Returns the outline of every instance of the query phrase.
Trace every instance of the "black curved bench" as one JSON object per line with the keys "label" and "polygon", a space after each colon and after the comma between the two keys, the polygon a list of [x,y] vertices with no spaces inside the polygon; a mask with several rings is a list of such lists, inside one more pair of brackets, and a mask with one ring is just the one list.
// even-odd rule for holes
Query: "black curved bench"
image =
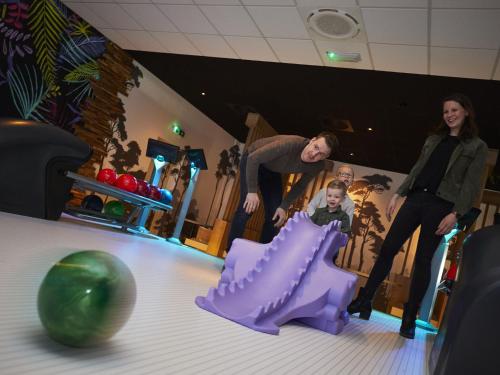
{"label": "black curved bench", "polygon": [[65,171],[75,171],[90,158],[92,151],[90,146],[72,134],[55,126],[39,123],[34,121],[11,119],[0,119],[0,210],[11,213],[46,219],[55,220],[59,218],[66,203],[70,198],[70,191],[74,180],[65,176]]}

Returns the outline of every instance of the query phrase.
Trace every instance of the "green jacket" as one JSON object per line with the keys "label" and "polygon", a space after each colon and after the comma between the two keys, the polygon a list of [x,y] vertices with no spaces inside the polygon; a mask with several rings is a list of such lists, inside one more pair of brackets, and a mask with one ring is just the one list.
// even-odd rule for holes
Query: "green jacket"
{"label": "green jacket", "polygon": [[327,207],[317,208],[314,213],[310,218],[313,223],[320,226],[326,225],[332,221],[337,220],[341,221],[341,226],[340,230],[344,233],[349,233],[351,230],[350,223],[350,219],[348,215],[339,206],[336,211],[330,212],[327,205]]}
{"label": "green jacket", "polygon": [[[465,214],[472,206],[477,195],[480,189],[480,183],[488,152],[488,147],[484,141],[477,137],[460,141],[451,156],[444,176],[436,192],[437,196],[443,199],[454,203],[454,211],[461,215]],[[420,155],[416,163],[397,191],[400,196],[406,196],[413,186],[417,177],[421,171],[436,147],[444,137],[443,135],[431,135],[426,139]]]}

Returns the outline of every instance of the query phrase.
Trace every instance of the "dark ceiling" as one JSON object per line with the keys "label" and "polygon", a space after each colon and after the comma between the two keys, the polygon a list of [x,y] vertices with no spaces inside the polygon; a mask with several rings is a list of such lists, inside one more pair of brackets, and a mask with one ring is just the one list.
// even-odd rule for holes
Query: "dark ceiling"
{"label": "dark ceiling", "polygon": [[[490,148],[500,148],[500,81],[491,81],[324,67],[213,58],[194,56],[128,51],[137,61],[240,141],[244,142],[248,130],[244,123],[248,112],[259,112],[280,134],[295,134],[311,137],[324,130],[333,130],[339,137],[341,149],[332,159],[397,172],[408,173],[417,157],[426,135],[440,121],[441,99],[452,92],[463,92],[471,98],[476,109],[481,138],[487,142]],[[355,132],[348,132],[337,130],[345,128],[348,121]]]}

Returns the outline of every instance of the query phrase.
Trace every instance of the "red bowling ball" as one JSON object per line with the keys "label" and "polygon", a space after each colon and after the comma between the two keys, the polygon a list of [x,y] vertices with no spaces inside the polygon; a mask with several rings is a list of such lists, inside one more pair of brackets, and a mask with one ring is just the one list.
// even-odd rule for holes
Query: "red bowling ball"
{"label": "red bowling ball", "polygon": [[125,175],[121,175],[117,180],[116,179],[115,186],[119,188],[133,193],[137,190],[138,183],[136,178],[134,176],[127,174],[123,174]]}
{"label": "red bowling ball", "polygon": [[149,198],[153,199],[154,200],[160,201],[161,199],[161,192],[159,188],[155,186],[150,186],[150,193]]}
{"label": "red bowling ball", "polygon": [[117,178],[117,175],[115,171],[111,169],[105,168],[107,169],[103,169],[98,173],[97,178],[98,181],[112,185],[116,182]]}
{"label": "red bowling ball", "polygon": [[149,184],[143,180],[138,180],[137,182],[138,184],[137,189],[135,193],[145,197],[149,197],[151,190]]}

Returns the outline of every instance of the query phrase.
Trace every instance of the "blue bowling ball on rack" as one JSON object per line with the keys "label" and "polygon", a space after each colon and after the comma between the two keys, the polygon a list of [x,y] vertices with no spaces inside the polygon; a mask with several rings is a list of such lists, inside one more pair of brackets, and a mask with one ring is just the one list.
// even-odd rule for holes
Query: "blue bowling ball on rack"
{"label": "blue bowling ball on rack", "polygon": [[173,197],[172,192],[167,189],[160,189],[161,195],[161,200],[160,198],[161,203],[163,203],[169,205],[172,203]]}
{"label": "blue bowling ball on rack", "polygon": [[81,203],[81,207],[85,209],[93,211],[100,212],[103,210],[104,204],[102,199],[98,196],[94,194],[92,194],[84,197]]}

